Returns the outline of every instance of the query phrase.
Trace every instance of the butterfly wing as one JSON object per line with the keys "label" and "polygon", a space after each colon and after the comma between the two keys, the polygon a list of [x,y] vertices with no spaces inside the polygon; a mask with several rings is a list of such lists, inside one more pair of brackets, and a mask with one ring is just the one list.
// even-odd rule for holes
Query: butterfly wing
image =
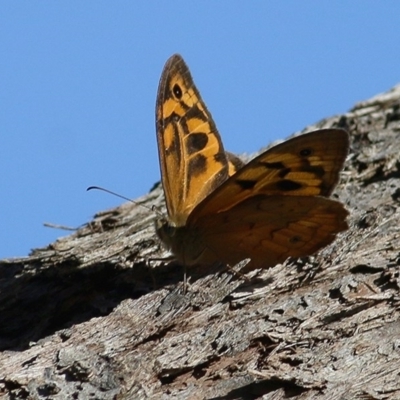
{"label": "butterfly wing", "polygon": [[262,194],[268,196],[278,195],[285,196],[320,196],[329,197],[338,181],[340,172],[348,152],[349,142],[347,131],[339,129],[323,129],[296,137],[271,148],[252,160],[234,174],[210,195],[195,209],[190,218],[192,223],[202,216],[218,213],[229,209],[250,197]]}
{"label": "butterfly wing", "polygon": [[235,155],[229,152],[226,152],[226,155],[228,159],[229,168],[228,169],[228,175],[231,176],[238,172],[238,170],[242,168],[245,165],[241,159]]}
{"label": "butterfly wing", "polygon": [[197,206],[190,215],[181,238],[183,245],[179,250],[185,263],[190,264],[208,264],[218,261],[234,264],[250,256],[253,266],[268,267],[282,261],[290,256],[295,257],[310,255],[334,240],[336,234],[347,229],[346,217],[348,213],[342,204],[326,198],[334,189],[348,151],[348,135],[345,131],[337,129],[327,129],[313,132],[294,138],[268,150],[251,161],[235,173]]}
{"label": "butterfly wing", "polygon": [[162,180],[169,218],[174,226],[183,226],[188,216],[197,204],[229,177],[229,170],[234,171],[225,152],[218,132],[214,122],[193,81],[188,67],[180,55],[173,55],[167,62],[162,73],[158,91],[156,109],[156,128]]}
{"label": "butterfly wing", "polygon": [[270,266],[290,256],[296,257],[312,253],[332,241],[335,234],[347,228],[345,220],[347,212],[340,203],[327,199],[336,184],[348,150],[348,136],[346,132],[338,129],[321,130],[297,137],[268,150],[243,167],[237,158],[225,152],[213,119],[194,84],[187,65],[179,55],[174,55],[167,61],[160,80],[156,109],[156,127],[162,179],[170,221],[161,221],[157,226],[158,234],[180,261],[187,265],[198,264],[208,264],[218,261],[234,263],[250,256],[255,266]]}
{"label": "butterfly wing", "polygon": [[251,267],[257,268],[262,267],[267,268],[284,261],[288,257],[300,257],[312,254],[333,241],[337,233],[346,230],[348,226],[345,220],[348,213],[341,203],[322,197],[286,196],[270,196],[258,195],[245,200],[227,211],[212,215],[204,216],[197,221],[196,229],[185,233],[186,238],[192,238],[185,245],[184,258],[188,264],[196,264],[209,265],[218,261],[233,265],[246,258],[251,258]]}

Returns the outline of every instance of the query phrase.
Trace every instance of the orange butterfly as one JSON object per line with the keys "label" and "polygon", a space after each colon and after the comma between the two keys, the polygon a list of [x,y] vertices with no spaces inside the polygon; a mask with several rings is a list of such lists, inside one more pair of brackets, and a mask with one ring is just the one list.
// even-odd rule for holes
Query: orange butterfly
{"label": "orange butterfly", "polygon": [[161,173],[169,219],[157,220],[156,229],[157,233],[166,246],[183,265],[210,265],[217,262],[233,265],[246,258],[251,258],[251,267],[270,267],[289,258],[310,255],[333,241],[337,233],[347,229],[346,217],[348,213],[341,203],[328,198],[336,185],[348,151],[349,144],[348,134],[342,129],[325,129],[309,133],[293,138],[266,151],[244,166],[237,158],[225,151],[215,124],[193,81],[189,69],[180,55],[173,55],[166,63],[160,80],[156,109],[156,124]]}

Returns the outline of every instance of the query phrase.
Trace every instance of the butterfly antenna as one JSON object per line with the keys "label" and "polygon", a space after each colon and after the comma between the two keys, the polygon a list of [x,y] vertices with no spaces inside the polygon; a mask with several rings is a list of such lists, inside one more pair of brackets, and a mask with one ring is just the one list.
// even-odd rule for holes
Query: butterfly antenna
{"label": "butterfly antenna", "polygon": [[147,206],[139,203],[131,199],[112,191],[102,187],[96,186],[91,186],[87,188],[87,191],[94,190],[100,190],[108,193],[120,198],[128,201],[138,206],[144,207],[145,208],[150,211],[155,212],[158,214],[161,212],[154,207],[155,206],[149,207]]}

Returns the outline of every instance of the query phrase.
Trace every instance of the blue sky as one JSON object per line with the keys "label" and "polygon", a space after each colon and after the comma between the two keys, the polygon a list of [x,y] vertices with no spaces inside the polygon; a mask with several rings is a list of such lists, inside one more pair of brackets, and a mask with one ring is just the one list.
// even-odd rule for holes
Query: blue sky
{"label": "blue sky", "polygon": [[389,89],[400,81],[400,1],[377,2],[368,0],[347,2],[309,1],[240,1],[198,2],[176,1],[162,2],[140,1],[44,1],[18,2],[9,0],[0,4],[0,198],[0,258],[26,255],[34,248],[45,246],[68,232],[44,227],[45,222],[76,227],[90,220],[96,212],[119,205],[121,200],[101,192],[85,192],[89,185],[101,185],[134,199],[147,193],[160,177],[156,144],[154,109],[158,83],[164,63],[175,52],[181,53],[190,67],[196,83],[216,122],[227,150],[252,153],[272,141],[289,135],[322,118],[345,112],[357,102]]}

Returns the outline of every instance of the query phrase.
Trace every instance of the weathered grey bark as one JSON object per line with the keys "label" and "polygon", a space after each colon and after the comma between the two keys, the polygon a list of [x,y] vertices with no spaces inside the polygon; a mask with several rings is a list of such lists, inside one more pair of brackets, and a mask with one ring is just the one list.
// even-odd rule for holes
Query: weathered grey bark
{"label": "weathered grey bark", "polygon": [[[129,203],[115,209],[97,214],[94,219],[72,235],[61,239],[43,249],[35,250],[29,257],[2,261],[0,267],[0,397],[8,399],[122,399],[151,398],[208,399],[400,399],[400,345],[399,298],[400,276],[400,85],[389,92],[357,105],[347,114],[327,119],[307,129],[345,127],[351,134],[351,151],[335,195],[346,203],[350,213],[350,229],[315,257],[292,261],[258,273],[252,272],[246,281],[229,271],[188,271],[191,283],[186,294],[182,294],[183,269],[172,263],[153,260],[164,255],[155,236],[152,223],[155,217],[150,211]],[[162,204],[162,190],[159,186],[138,201],[149,206]]]}

